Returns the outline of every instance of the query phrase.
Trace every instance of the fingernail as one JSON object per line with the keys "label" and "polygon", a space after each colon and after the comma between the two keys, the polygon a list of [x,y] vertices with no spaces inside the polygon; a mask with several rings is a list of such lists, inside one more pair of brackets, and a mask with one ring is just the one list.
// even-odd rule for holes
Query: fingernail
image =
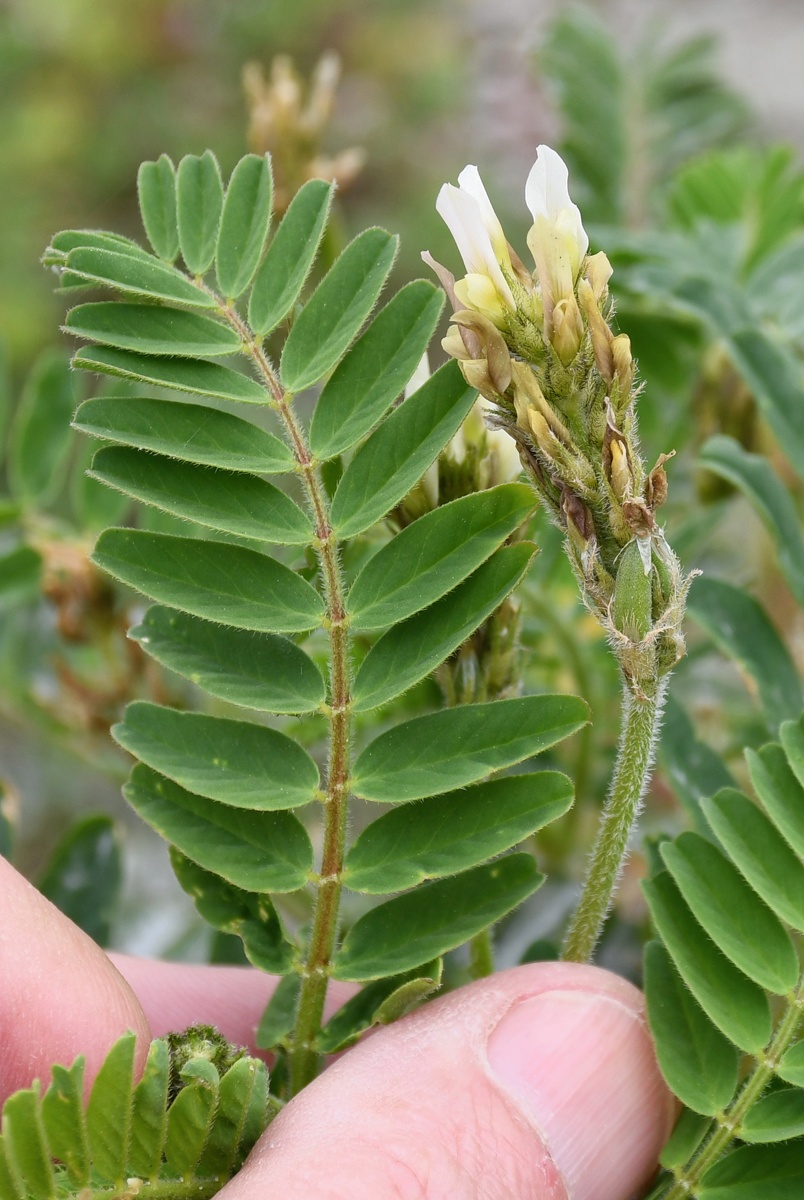
{"label": "fingernail", "polygon": [[656,1167],[657,1157],[670,1126],[671,1102],[656,1065],[653,1048],[643,1019],[623,1001],[609,996],[569,990],[549,992],[517,1003],[493,1030],[488,1043],[488,1059],[494,1079],[536,1131],[565,1184],[569,1200],[621,1200],[647,1181]]}

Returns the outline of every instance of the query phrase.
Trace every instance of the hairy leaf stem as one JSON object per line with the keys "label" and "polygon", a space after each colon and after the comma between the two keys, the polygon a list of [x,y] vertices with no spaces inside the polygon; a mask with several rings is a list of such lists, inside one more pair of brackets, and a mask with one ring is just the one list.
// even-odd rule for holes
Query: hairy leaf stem
{"label": "hairy leaf stem", "polygon": [[637,696],[628,684],[624,684],[622,727],[617,759],[610,789],[591,856],[580,900],[569,926],[561,957],[568,961],[586,962],[590,960],[599,939],[625,859],[629,837],[640,808],[650,775],[666,683],[666,678],[654,683],[648,694],[646,688]]}
{"label": "hairy leaf stem", "polygon": [[716,1128],[709,1140],[700,1147],[689,1164],[675,1172],[675,1181],[664,1195],[663,1200],[686,1200],[697,1193],[705,1173],[721,1156],[735,1138],[740,1136],[740,1128],[743,1120],[771,1082],[780,1059],[797,1035],[804,1010],[804,974],[790,998],[789,1006],[780,1020],[766,1051],[759,1057],[756,1068],[747,1078],[742,1088],[730,1107],[715,1117]]}
{"label": "hairy leaf stem", "polygon": [[351,679],[349,638],[345,602],[345,591],[335,534],[329,518],[329,504],[320,472],[295,413],[291,395],[284,390],[260,342],[232,306],[221,303],[222,314],[243,340],[244,346],[270,394],[292,447],[315,524],[315,548],[323,581],[327,628],[330,644],[330,691],[328,771],[324,805],[323,846],[307,955],[300,972],[302,981],[290,1053],[290,1095],[295,1095],[316,1076],[319,1057],[314,1041],[321,1027],[329,977],[329,970],[337,936],[348,811],[348,790],[351,720]]}

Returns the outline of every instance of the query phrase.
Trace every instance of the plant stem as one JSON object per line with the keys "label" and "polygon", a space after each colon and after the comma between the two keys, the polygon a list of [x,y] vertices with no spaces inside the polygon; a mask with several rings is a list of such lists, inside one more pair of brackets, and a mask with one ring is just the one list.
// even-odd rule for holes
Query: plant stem
{"label": "plant stem", "polygon": [[351,677],[348,623],[345,606],[345,588],[339,560],[337,542],[329,517],[329,503],[320,472],[292,406],[292,396],[284,391],[260,342],[233,307],[221,303],[222,313],[241,338],[271,396],[292,447],[315,524],[315,549],[322,577],[326,610],[325,622],[330,642],[330,683],[328,771],[324,805],[324,830],[320,872],[314,880],[316,891],[311,932],[305,960],[299,971],[302,980],[294,1030],[289,1043],[290,1095],[295,1095],[317,1075],[319,1056],[314,1043],[321,1026],[329,978],[329,970],[337,936],[348,811],[351,719]]}
{"label": "plant stem", "polygon": [[742,1121],[767,1087],[783,1054],[797,1035],[804,1008],[804,976],[802,976],[791,998],[790,1004],[780,1021],[766,1050],[761,1056],[755,1069],[746,1080],[742,1089],[730,1108],[715,1118],[718,1127],[708,1142],[701,1147],[690,1164],[675,1173],[675,1181],[663,1200],[686,1200],[695,1193],[705,1173],[720,1157],[739,1133]]}
{"label": "plant stem", "polygon": [[627,852],[628,839],[639,810],[650,775],[666,681],[653,682],[652,694],[636,695],[626,683],[623,690],[623,722],[617,760],[611,786],[590,860],[580,900],[569,926],[561,957],[569,961],[586,962],[591,959],[611,903]]}

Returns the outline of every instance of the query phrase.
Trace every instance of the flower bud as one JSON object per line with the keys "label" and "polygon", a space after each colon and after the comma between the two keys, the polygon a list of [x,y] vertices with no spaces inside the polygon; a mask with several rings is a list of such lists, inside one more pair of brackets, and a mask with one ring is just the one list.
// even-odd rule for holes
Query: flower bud
{"label": "flower bud", "polygon": [[634,365],[631,350],[630,338],[625,334],[619,334],[612,339],[611,349],[615,374],[619,382],[623,397],[630,395],[634,376]]}
{"label": "flower bud", "polygon": [[556,302],[553,311],[553,327],[550,341],[563,364],[567,366],[571,363],[578,353],[584,334],[582,318],[575,296],[573,295]]}
{"label": "flower bud", "polygon": [[[555,323],[555,307],[560,301],[574,299],[574,286],[588,247],[588,238],[583,227],[579,210],[569,197],[567,167],[559,155],[548,146],[538,146],[536,160],[526,182],[526,202],[535,221],[526,239],[535,261],[544,310],[544,339],[552,343]],[[567,353],[571,340],[565,331],[561,343]],[[565,313],[562,317],[562,323],[569,319],[568,331],[574,328],[574,319]]]}
{"label": "flower bud", "polygon": [[632,476],[625,444],[616,437],[610,441],[611,464],[610,471],[610,482],[616,498],[621,501],[631,492],[632,484]]}
{"label": "flower bud", "polygon": [[614,378],[614,368],[612,350],[613,335],[599,308],[599,302],[588,279],[579,279],[577,291],[579,301],[589,326],[596,366],[599,374],[608,384]]}
{"label": "flower bud", "polygon": [[650,573],[645,572],[642,554],[636,536],[625,546],[618,558],[614,595],[612,600],[610,614],[613,623],[618,630],[633,642],[640,642],[647,636],[652,626],[652,587]]}

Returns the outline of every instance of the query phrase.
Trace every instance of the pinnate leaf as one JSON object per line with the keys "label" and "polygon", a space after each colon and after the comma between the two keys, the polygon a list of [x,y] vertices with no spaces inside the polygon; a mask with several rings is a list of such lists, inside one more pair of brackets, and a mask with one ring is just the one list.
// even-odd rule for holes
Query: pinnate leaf
{"label": "pinnate leaf", "polygon": [[123,721],[112,727],[112,734],[117,742],[147,765],[190,791],[236,808],[265,812],[298,807],[312,800],[319,781],[318,769],[305,750],[289,737],[265,726],[197,713],[185,712],[137,700],[128,706]]}
{"label": "pinnate leaf", "polygon": [[322,599],[308,583],[285,566],[263,554],[231,544],[132,530],[112,529],[103,532],[96,545],[92,560],[110,574],[154,600],[172,607],[181,608],[194,615],[243,629],[284,632],[309,630],[319,625],[323,612]]}
{"label": "pinnate leaf", "polygon": [[748,1112],[740,1127],[739,1135],[742,1140],[751,1143],[768,1143],[784,1141],[801,1136],[804,1132],[804,1090],[791,1087],[775,1091],[761,1098]]}
{"label": "pinnate leaf", "polygon": [[496,861],[452,877],[427,884],[381,904],[364,915],[352,926],[335,958],[333,976],[338,979],[361,982],[412,969],[462,944],[508,913],[539,887],[543,880],[530,854],[512,854]]}
{"label": "pinnate leaf", "polygon": [[588,708],[582,700],[570,696],[540,695],[465,706],[432,713],[402,723],[379,735],[359,756],[354,768],[353,791],[363,798],[385,802],[403,802],[441,793],[475,782],[494,771],[508,767],[548,748],[580,728],[588,720]]}
{"label": "pinnate leaf", "polygon": [[37,361],[26,382],[22,397],[10,430],[9,461],[9,479],[13,493],[25,503],[45,504],[54,496],[63,481],[70,444],[69,424],[75,402],[67,359],[57,352],[46,352]]}
{"label": "pinnate leaf", "polygon": [[78,351],[73,358],[73,366],[100,374],[107,374],[180,391],[244,403],[263,404],[267,401],[265,391],[257,381],[220,364],[200,360],[186,360],[153,356],[110,347],[87,347]]}
{"label": "pinnate leaf", "polygon": [[179,254],[176,190],[176,175],[174,166],[168,155],[162,154],[157,161],[144,161],[139,168],[137,185],[140,210],[144,226],[150,242],[158,257],[172,264]]}
{"label": "pinnate leaf", "polygon": [[305,306],[290,331],[281,356],[280,373],[284,387],[291,392],[300,392],[319,380],[339,361],[373,308],[394,260],[398,245],[397,239],[380,229],[369,229],[360,234],[346,247]]}
{"label": "pinnate leaf", "polygon": [[138,398],[130,401],[107,397],[86,400],[77,410],[73,424],[78,429],[99,438],[157,452],[187,461],[231,470],[265,474],[285,472],[292,469],[294,461],[290,451],[278,438],[263,429],[227,412],[193,403],[179,403],[158,399]]}
{"label": "pinnate leaf", "polygon": [[232,629],[159,605],[149,608],[140,624],[129,631],[129,635],[153,658],[220,699],[246,707],[273,713],[302,713],[316,710],[325,700],[325,682],[319,670],[305,652],[289,639],[269,633],[259,634]]}
{"label": "pinnate leaf", "polygon": [[319,458],[327,458],[346,450],[366,434],[383,415],[411,378],[432,336],[443,305],[443,293],[425,280],[417,280],[406,285],[386,304],[341,362],[325,385],[317,401],[310,429],[310,447]]}
{"label": "pinnate leaf", "polygon": [[432,798],[424,805],[394,809],[374,821],[359,835],[348,852],[345,864],[344,883],[354,891],[382,894],[411,888],[425,880],[455,874],[504,852],[567,811],[572,804],[572,782],[559,772],[546,771],[537,773],[512,775]]}
{"label": "pinnate leaf", "polygon": [[255,540],[281,544],[306,544],[312,539],[312,526],[309,518],[288,495],[267,481],[251,475],[180,462],[164,456],[119,446],[105,448],[97,452],[92,461],[90,476],[134,498],[201,525]]}
{"label": "pinnate leaf", "polygon": [[463,497],[436,509],[412,523],[377,552],[361,571],[350,590],[347,603],[352,625],[356,629],[388,628],[440,598],[484,562],[533,510],[535,502],[533,490],[528,485],[512,483]]}
{"label": "pinnate leaf", "polygon": [[226,191],[218,235],[216,257],[216,271],[220,289],[226,298],[236,298],[247,288],[259,264],[270,224],[273,186],[270,157],[251,154],[241,159],[234,169]]}
{"label": "pinnate leaf", "polygon": [[379,638],[360,665],[353,686],[355,711],[367,711],[387,702],[423,678],[459,646],[498,606],[520,581],[532,562],[535,551],[533,543],[521,542],[498,550],[465,581],[427,609],[394,626]]}
{"label": "pinnate leaf", "polygon": [[476,398],[475,390],[467,387],[456,363],[450,360],[390,415],[357,450],[339,482],[332,504],[332,522],[340,538],[350,538],[370,527],[396,505],[418,482],[468,414]]}
{"label": "pinnate leaf", "polygon": [[333,185],[322,180],[310,180],[301,187],[292,200],[270,244],[266,255],[254,281],[249,304],[249,322],[254,332],[263,337],[273,330],[288,314],[296,302],[315,258],[326,224],[333,193]]}
{"label": "pinnate leaf", "polygon": [[177,175],[177,211],[179,240],[182,256],[189,271],[199,277],[208,270],[214,258],[223,202],[223,185],[217,159],[208,149],[202,156],[186,155],[179,164]]}
{"label": "pinnate leaf", "polygon": [[284,892],[296,890],[304,886],[313,867],[313,852],[310,840],[301,822],[288,811],[246,812],[191,793],[141,763],[135,767],[123,790],[127,801],[146,822],[192,861],[242,889],[255,892]]}
{"label": "pinnate leaf", "polygon": [[115,243],[112,248],[102,245],[79,245],[67,255],[63,279],[72,286],[103,285],[124,293],[156,300],[209,309],[216,307],[216,300],[189,280],[177,270],[142,251],[138,255]]}
{"label": "pinnate leaf", "polygon": [[200,313],[160,305],[106,301],[79,305],[68,313],[64,329],[75,336],[125,350],[140,351],[152,355],[195,357],[229,355],[241,350],[241,340],[231,328]]}
{"label": "pinnate leaf", "polygon": [[364,1032],[373,1026],[390,1023],[413,1009],[440,986],[443,968],[441,958],[408,972],[369,983],[336,1012],[322,1029],[317,1040],[318,1049],[325,1054],[335,1053],[355,1043]]}
{"label": "pinnate leaf", "polygon": [[734,1150],[712,1166],[704,1175],[698,1194],[699,1200],[799,1200],[804,1188],[804,1155],[800,1141],[794,1141],[785,1146],[744,1146]]}
{"label": "pinnate leaf", "polygon": [[126,1159],[131,1123],[131,1100],[135,1047],[135,1034],[129,1033],[116,1042],[104,1060],[93,1083],[86,1113],[88,1141],[93,1167],[105,1179],[112,1181],[119,1187],[125,1180]]}

